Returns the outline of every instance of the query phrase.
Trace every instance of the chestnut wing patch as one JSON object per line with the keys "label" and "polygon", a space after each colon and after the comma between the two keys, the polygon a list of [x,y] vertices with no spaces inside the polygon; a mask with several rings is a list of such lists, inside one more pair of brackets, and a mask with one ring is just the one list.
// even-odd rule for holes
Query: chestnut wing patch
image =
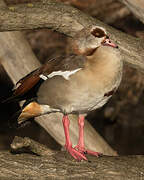
{"label": "chestnut wing patch", "polygon": [[14,90],[13,94],[15,97],[24,95],[26,93],[30,90],[39,82],[41,78],[40,79],[40,74],[41,74],[47,70],[47,72],[51,72],[51,68],[50,70],[51,65],[47,66],[49,65],[44,66],[43,64],[42,67],[39,68],[33,71],[27,75],[23,78],[19,80],[16,84],[16,88]]}
{"label": "chestnut wing patch", "polygon": [[41,78],[37,75],[32,75],[34,76],[31,76],[28,78],[22,80],[24,81],[17,83],[17,88],[15,89],[13,94],[15,95],[13,96],[17,96],[22,95],[29,91],[35,84],[37,84],[40,79]]}

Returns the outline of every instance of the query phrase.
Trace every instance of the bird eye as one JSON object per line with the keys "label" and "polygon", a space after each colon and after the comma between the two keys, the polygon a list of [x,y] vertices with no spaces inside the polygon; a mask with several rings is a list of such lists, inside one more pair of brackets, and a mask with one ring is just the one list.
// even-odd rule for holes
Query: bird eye
{"label": "bird eye", "polygon": [[98,28],[96,28],[92,30],[91,33],[92,35],[96,37],[101,38],[107,35],[105,33],[102,29]]}

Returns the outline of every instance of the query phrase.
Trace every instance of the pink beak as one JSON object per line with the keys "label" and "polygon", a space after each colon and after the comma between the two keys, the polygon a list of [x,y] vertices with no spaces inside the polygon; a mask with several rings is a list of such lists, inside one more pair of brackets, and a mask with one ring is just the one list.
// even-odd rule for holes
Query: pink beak
{"label": "pink beak", "polygon": [[111,41],[109,38],[106,38],[102,43],[102,45],[106,46],[110,46],[114,48],[118,48],[118,46],[112,42]]}

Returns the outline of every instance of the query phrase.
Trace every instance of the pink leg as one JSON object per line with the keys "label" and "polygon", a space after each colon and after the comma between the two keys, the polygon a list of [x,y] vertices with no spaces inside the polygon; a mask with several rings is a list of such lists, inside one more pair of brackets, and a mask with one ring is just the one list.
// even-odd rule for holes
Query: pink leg
{"label": "pink leg", "polygon": [[63,123],[65,136],[66,140],[65,147],[68,152],[77,160],[79,161],[83,159],[83,160],[87,160],[87,159],[84,154],[82,154],[72,147],[72,143],[70,139],[69,130],[70,120],[69,122],[68,116],[64,115],[66,116],[63,116]]}
{"label": "pink leg", "polygon": [[80,147],[83,153],[84,147],[84,116],[79,116],[78,122],[79,130],[79,137],[77,147],[79,150],[80,152]]}
{"label": "pink leg", "polygon": [[100,153],[89,150],[86,150],[84,146],[84,118],[85,120],[84,116],[80,115],[78,120],[79,130],[79,138],[77,146],[75,148],[76,150],[83,154],[88,154],[93,155],[98,157],[98,156],[102,154]]}

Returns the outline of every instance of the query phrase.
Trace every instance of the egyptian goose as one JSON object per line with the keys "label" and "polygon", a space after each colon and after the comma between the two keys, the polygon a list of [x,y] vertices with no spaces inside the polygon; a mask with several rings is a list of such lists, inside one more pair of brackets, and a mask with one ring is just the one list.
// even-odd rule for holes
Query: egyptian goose
{"label": "egyptian goose", "polygon": [[[100,153],[85,149],[84,142],[84,119],[85,115],[91,111],[103,106],[117,89],[120,83],[122,76],[122,71],[123,63],[117,45],[111,42],[104,28],[97,26],[92,26],[83,29],[76,34],[72,41],[72,46],[75,53],[70,55],[66,57],[61,57],[50,60],[39,68],[35,70],[20,80],[18,81],[16,89],[14,90],[13,97],[14,98],[20,97],[25,94],[31,89],[38,84],[41,79],[42,83],[38,87],[37,95],[36,100],[31,100],[26,103],[21,112],[18,118],[18,122],[19,124],[30,118],[42,115],[44,114],[60,112],[63,113],[63,118],[62,120],[64,128],[65,138],[65,147],[68,152],[78,161],[83,160],[87,160],[85,153],[89,154],[99,156]],[[78,143],[76,147],[72,147],[69,132],[69,124],[70,124],[68,116],[70,114],[78,114],[79,116],[78,122],[79,128],[79,138]]]}

